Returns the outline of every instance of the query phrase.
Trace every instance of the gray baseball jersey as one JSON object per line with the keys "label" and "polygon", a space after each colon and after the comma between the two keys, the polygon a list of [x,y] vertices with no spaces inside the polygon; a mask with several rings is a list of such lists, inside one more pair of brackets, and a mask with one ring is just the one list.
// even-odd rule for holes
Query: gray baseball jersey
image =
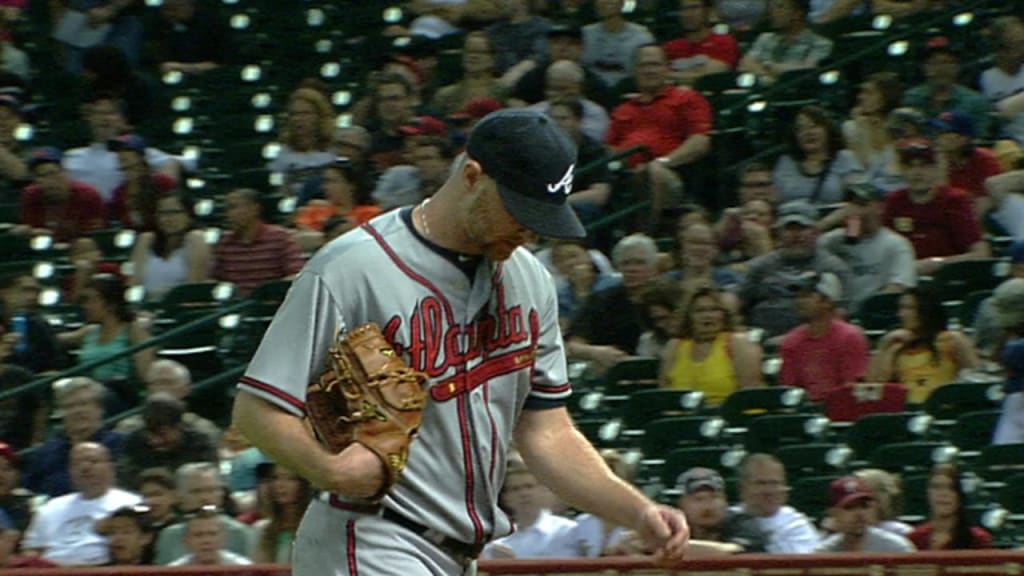
{"label": "gray baseball jersey", "polygon": [[[299,274],[238,386],[298,416],[303,415],[306,385],[322,373],[327,350],[340,331],[368,322],[378,322],[387,338],[411,367],[429,374],[429,400],[403,476],[386,497],[383,505],[447,536],[468,543],[480,543],[510,533],[511,521],[497,505],[512,433],[522,409],[559,407],[570,394],[563,343],[558,329],[556,296],[547,270],[526,250],[519,249],[503,264],[481,260],[471,277],[452,260],[427,244],[413,228],[408,207],[377,218],[322,248]],[[339,496],[331,496],[336,503],[353,502]]]}

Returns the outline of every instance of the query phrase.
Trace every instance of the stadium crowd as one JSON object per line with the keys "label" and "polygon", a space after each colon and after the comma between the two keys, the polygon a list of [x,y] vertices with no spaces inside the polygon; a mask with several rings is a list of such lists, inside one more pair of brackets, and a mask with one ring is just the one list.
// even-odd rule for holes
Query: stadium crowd
{"label": "stadium crowd", "polygon": [[[175,78],[196,78],[242,67],[230,38],[245,31],[220,3],[197,0],[0,1],[0,204],[8,205],[0,242],[49,240],[60,257],[60,277],[43,276],[36,267],[3,266],[0,281],[0,394],[80,364],[91,369],[0,401],[0,566],[169,565],[288,563],[292,538],[316,487],[261,455],[231,428],[225,402],[199,402],[192,388],[197,369],[155,345],[95,366],[95,362],[149,340],[161,327],[152,311],[180,286],[222,281],[243,298],[295,276],[319,246],[384,212],[422,202],[442,183],[474,123],[497,108],[529,106],[549,114],[578,144],[579,159],[570,202],[594,233],[583,242],[538,240],[531,248],[550,270],[569,361],[596,382],[627,359],[657,359],[660,389],[698,391],[711,414],[738,391],[778,385],[802,389],[809,404],[821,409],[885,383],[888,412],[918,411],[935,391],[958,381],[1002,382],[1002,411],[991,425],[992,444],[1024,445],[1024,25],[1018,15],[996,13],[978,26],[984,37],[971,50],[946,33],[923,33],[909,46],[921,69],[864,73],[843,98],[816,98],[774,111],[774,142],[738,157],[719,128],[729,103],[713,85],[774,87],[830,69],[842,25],[884,14],[897,22],[956,13],[955,2],[927,0],[462,0],[414,0],[381,33],[392,41],[340,111],[335,85],[315,73],[286,88],[269,156],[228,167],[213,196],[189,184],[210,174],[207,155],[169,151],[176,142],[158,128]],[[725,470],[694,466],[660,482],[660,497],[684,510],[694,532],[693,555],[989,548],[997,543],[970,511],[970,477],[955,461],[935,463],[926,476],[927,515],[905,522],[899,474],[869,466],[843,471],[821,487],[822,513],[796,509],[789,501],[791,472],[775,454],[753,451]],[[627,530],[567,509],[514,458],[501,497],[518,530],[486,547],[485,558],[561,558],[645,554],[641,541]],[[941,290],[944,275],[988,275],[969,315]],[[605,460],[621,477],[636,479],[638,460],[621,447],[604,449]],[[893,303],[889,322],[876,334],[864,324],[882,300]],[[129,247],[112,248],[104,232],[134,230]],[[199,148],[231,150],[232,135],[215,135]],[[635,209],[610,233],[607,218],[625,208]],[[48,290],[71,312],[55,317]],[[137,413],[109,426],[106,419],[131,408]],[[654,13],[650,28],[632,16]],[[242,172],[269,176],[252,185]]]}

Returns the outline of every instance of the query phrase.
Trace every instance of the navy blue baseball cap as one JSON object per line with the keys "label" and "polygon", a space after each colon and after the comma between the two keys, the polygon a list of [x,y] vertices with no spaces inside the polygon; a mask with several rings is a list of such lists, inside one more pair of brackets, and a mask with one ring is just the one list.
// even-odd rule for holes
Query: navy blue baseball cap
{"label": "navy blue baseball cap", "polygon": [[123,134],[108,141],[107,145],[108,150],[116,152],[123,150],[129,150],[144,154],[146,150],[146,142],[141,136],[134,134]]}
{"label": "navy blue baseball cap", "polygon": [[577,239],[586,237],[586,231],[568,201],[572,186],[577,159],[577,148],[565,132],[546,115],[536,110],[516,108],[499,110],[486,115],[472,130],[466,148],[467,155],[480,164],[486,174],[496,181],[504,206],[522,226],[542,236],[563,239]]}
{"label": "navy blue baseball cap", "polygon": [[46,163],[52,163],[61,164],[63,155],[60,149],[50,146],[45,146],[36,149],[31,152],[28,158],[28,165],[30,169],[34,169],[38,165]]}

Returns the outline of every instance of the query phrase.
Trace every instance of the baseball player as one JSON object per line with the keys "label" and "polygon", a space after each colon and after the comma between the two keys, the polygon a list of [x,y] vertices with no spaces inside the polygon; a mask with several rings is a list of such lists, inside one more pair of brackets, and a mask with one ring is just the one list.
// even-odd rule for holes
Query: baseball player
{"label": "baseball player", "polygon": [[[484,543],[512,532],[513,525],[497,503],[512,442],[536,476],[569,504],[640,532],[667,562],[680,560],[690,535],[681,512],[655,504],[613,474],[573,424],[564,405],[571,392],[553,288],[545,268],[522,245],[535,235],[578,239],[586,234],[565,199],[571,191],[576,148],[549,118],[536,111],[509,109],[490,114],[475,127],[449,178],[430,200],[380,216],[323,247],[299,274],[240,383],[233,418],[249,439],[277,462],[300,473],[323,491],[309,507],[296,536],[293,575],[471,575]],[[337,454],[328,452],[303,426],[305,387],[323,371],[325,356],[339,334],[367,322],[376,322],[397,353],[413,368],[428,375],[428,401],[403,474],[379,502],[370,499],[384,484],[384,467],[377,455],[355,442]]]}

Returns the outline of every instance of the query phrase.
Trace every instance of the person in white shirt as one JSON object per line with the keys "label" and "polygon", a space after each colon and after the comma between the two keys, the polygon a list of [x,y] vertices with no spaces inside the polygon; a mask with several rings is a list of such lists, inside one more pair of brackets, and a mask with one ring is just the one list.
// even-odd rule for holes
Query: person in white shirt
{"label": "person in white shirt", "polygon": [[979,79],[979,84],[982,94],[997,108],[1001,117],[1001,133],[1024,145],[1024,112],[1008,110],[1005,105],[1006,100],[1016,95],[1024,94],[1024,24],[1018,16],[1003,16],[993,20],[990,27],[990,37],[994,46],[994,66],[982,72]]}
{"label": "person in white shirt", "polygon": [[481,557],[488,559],[508,559],[570,558],[580,556],[571,536],[576,524],[573,520],[555,515],[544,507],[545,497],[537,480],[518,457],[514,456],[509,462],[505,481],[502,488],[501,503],[511,513],[516,529],[512,534],[496,540],[486,546]]}
{"label": "person in white shirt", "polygon": [[808,517],[787,504],[789,488],[784,467],[778,459],[769,454],[755,453],[747,456],[740,468],[740,495],[742,504],[734,508],[735,511],[746,513],[756,518],[760,527],[768,536],[767,552],[775,554],[790,554],[809,553],[815,550],[820,542],[820,536]]}
{"label": "person in white shirt", "polygon": [[29,555],[38,555],[54,563],[64,566],[101,565],[109,561],[108,541],[95,530],[96,523],[120,508],[139,504],[142,500],[139,495],[114,487],[115,473],[109,450],[101,444],[90,442],[75,444],[70,453],[70,472],[72,485],[77,491],[48,501],[39,508],[25,535],[22,545],[23,552]]}
{"label": "person in white shirt", "polygon": [[[91,132],[91,141],[88,146],[66,150],[61,163],[71,179],[85,183],[98,190],[105,203],[112,199],[114,190],[124,181],[124,175],[121,171],[117,152],[108,149],[108,142],[118,136],[130,132],[131,128],[125,116],[123,102],[108,95],[99,94],[82,108]],[[182,169],[191,171],[197,167],[194,160],[174,156],[152,147],[145,149],[145,158],[151,169],[163,173],[179,182]]]}
{"label": "person in white shirt", "polygon": [[856,476],[847,476],[835,480],[831,483],[828,496],[829,502],[828,514],[836,533],[824,539],[817,548],[816,552],[863,552],[876,553],[911,552],[916,550],[913,544],[903,536],[870,525],[874,495],[866,481]]}
{"label": "person in white shirt", "polygon": [[221,522],[219,510],[215,507],[204,507],[188,516],[185,525],[184,541],[189,553],[168,564],[170,566],[221,565],[248,565],[253,563],[247,558],[225,549],[226,539],[226,534]]}

